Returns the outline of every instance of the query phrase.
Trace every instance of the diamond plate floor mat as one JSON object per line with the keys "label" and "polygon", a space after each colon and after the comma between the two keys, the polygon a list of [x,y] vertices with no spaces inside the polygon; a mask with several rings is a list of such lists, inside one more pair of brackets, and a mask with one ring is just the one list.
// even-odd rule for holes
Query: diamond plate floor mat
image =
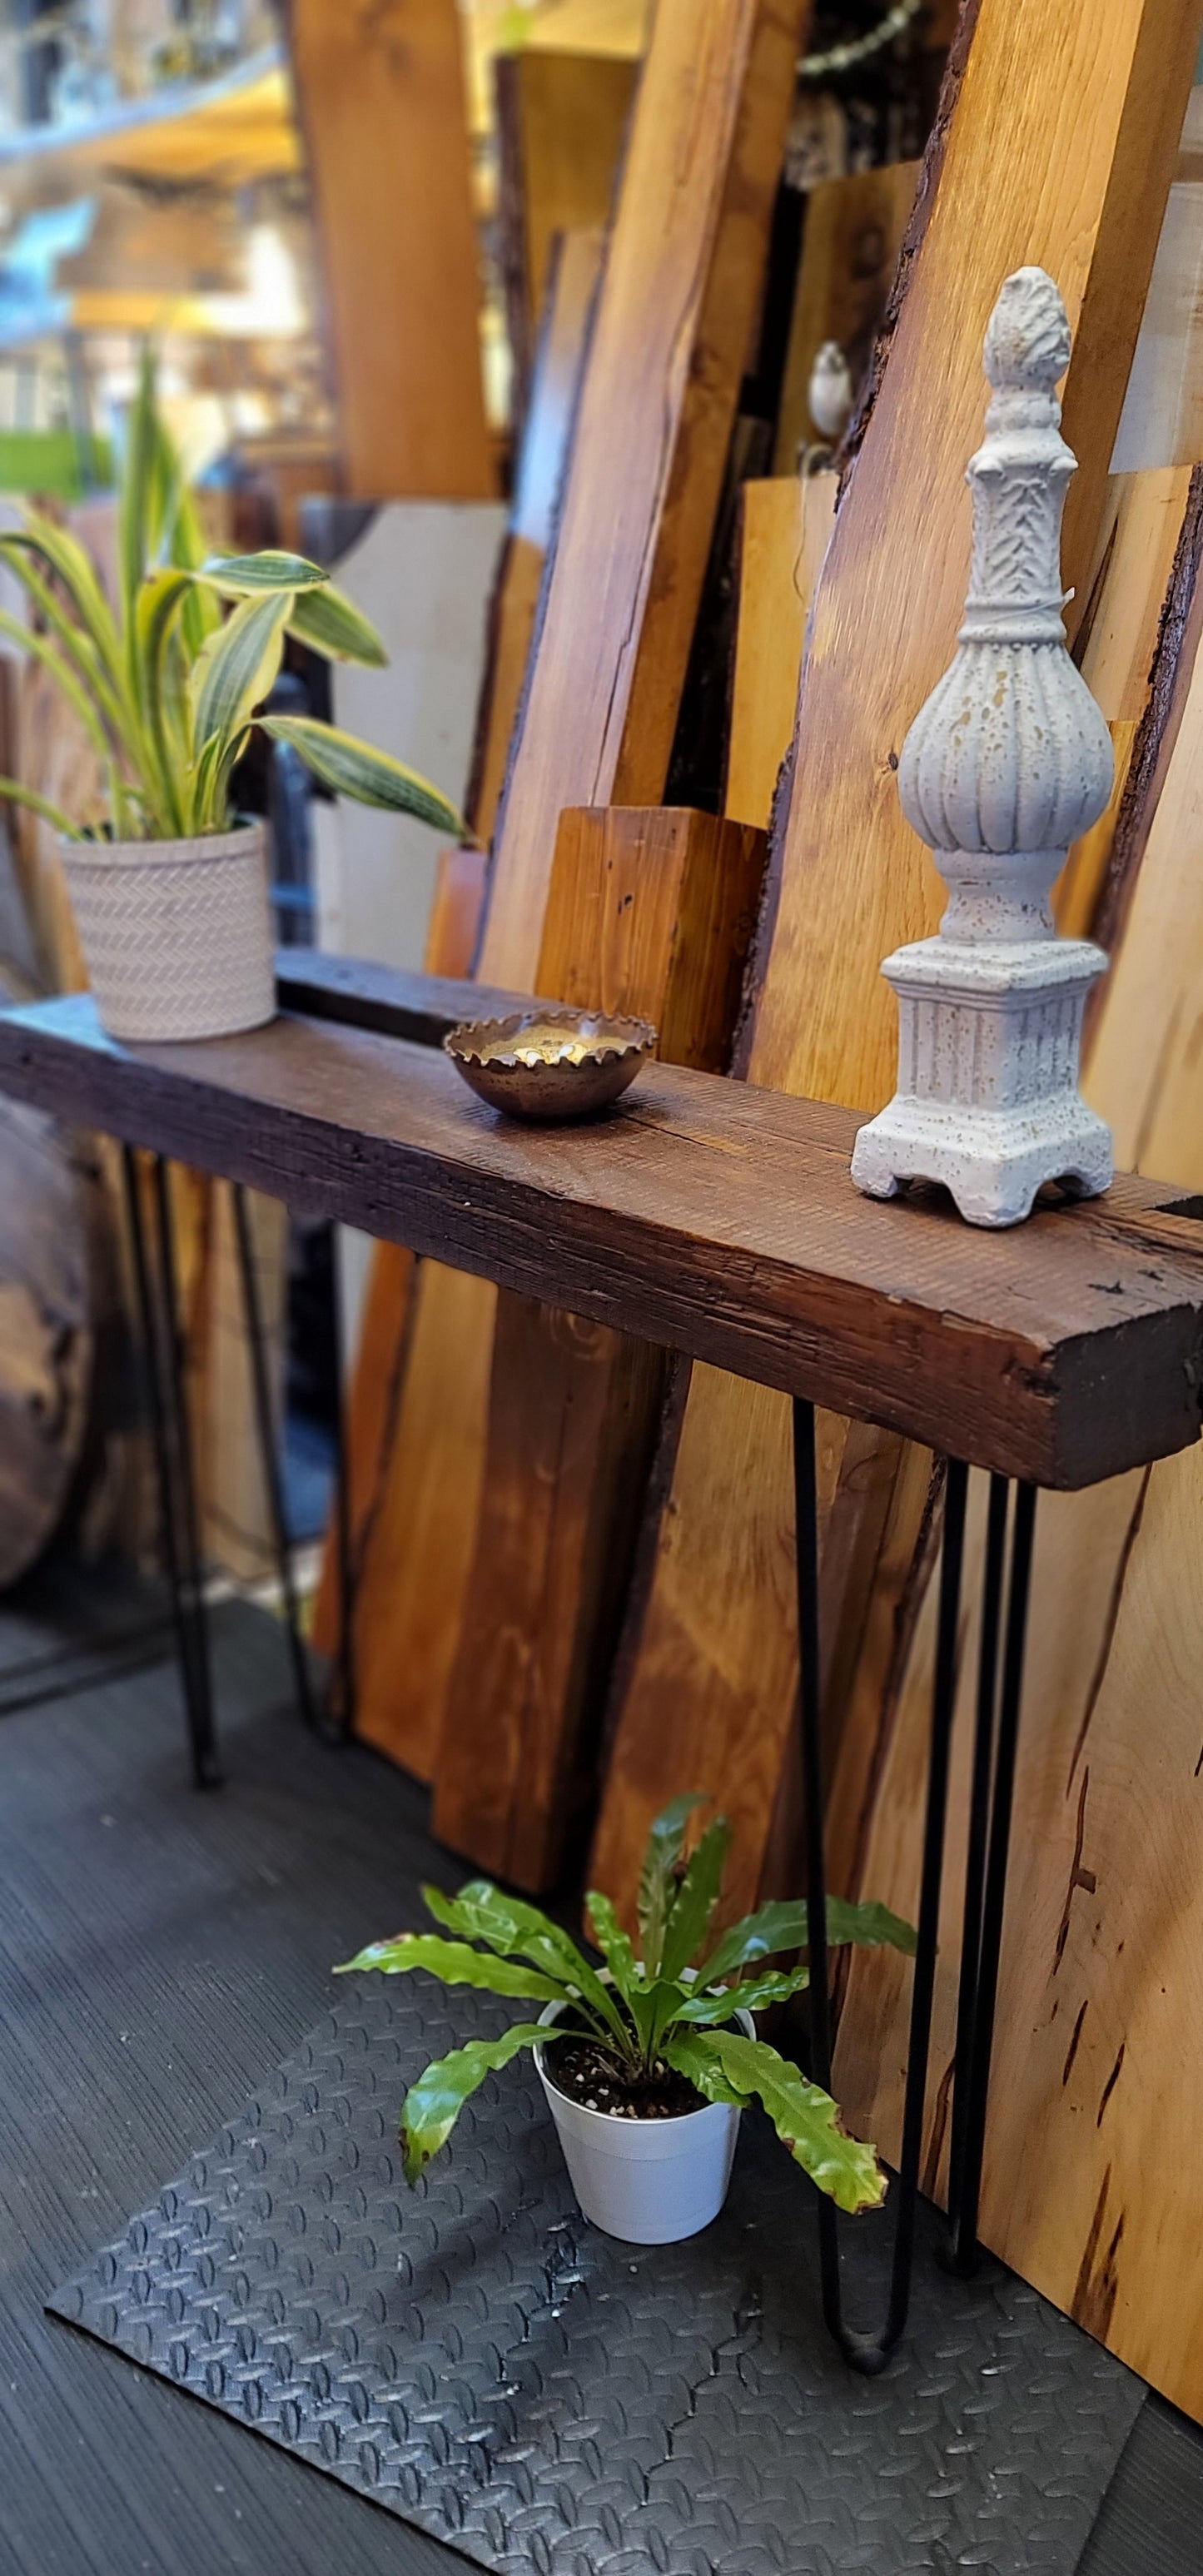
{"label": "diamond plate floor mat", "polygon": [[[820,2326],[811,2191],[758,2114],[745,2117],[727,2211],[702,2237],[665,2250],[620,2246],[579,2218],[539,2088],[520,2065],[483,2087],[414,2196],[401,2179],[395,2120],[402,2087],[426,2058],[505,2018],[466,1999],[452,2026],[442,1992],[422,1979],[343,1990],[336,2009],[239,2117],[51,2305],[51,2310],[489,2568],[526,2576],[922,2576],[969,2568],[984,2576],[1071,2576],[1144,2393],[1143,2384],[1000,2266],[966,2286],[933,2261],[934,2220],[924,2212],[908,2339],[883,2378],[866,2382],[846,2370]],[[882,2299],[889,2229],[875,2217],[844,2224],[850,2314],[870,2322]]]}

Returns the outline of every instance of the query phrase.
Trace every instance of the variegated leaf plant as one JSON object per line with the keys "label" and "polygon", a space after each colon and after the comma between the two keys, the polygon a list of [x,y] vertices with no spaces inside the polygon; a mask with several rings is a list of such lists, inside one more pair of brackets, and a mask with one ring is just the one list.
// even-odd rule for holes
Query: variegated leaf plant
{"label": "variegated leaf plant", "polygon": [[0,778],[0,794],[30,807],[71,838],[164,840],[219,833],[231,828],[231,781],[255,723],[293,748],[320,779],[360,802],[398,811],[463,838],[462,818],[436,788],[392,756],[313,718],[257,715],[275,683],[288,635],[328,658],[381,667],[388,658],[376,629],[316,564],[277,549],[246,556],[207,552],[195,504],[157,406],[153,357],[147,352],[130,418],[118,505],[119,598],[113,605],[79,538],[30,507],[21,530],[0,535],[0,559],[23,585],[36,624],[0,609],[0,634],[45,666],[88,734],[104,769],[105,812],[71,817],[19,781]]}

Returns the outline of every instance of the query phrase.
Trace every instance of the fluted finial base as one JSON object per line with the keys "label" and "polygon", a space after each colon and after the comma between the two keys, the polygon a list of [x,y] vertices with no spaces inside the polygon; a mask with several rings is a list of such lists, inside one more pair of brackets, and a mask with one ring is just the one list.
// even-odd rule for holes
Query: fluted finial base
{"label": "fluted finial base", "polygon": [[1090,942],[1049,939],[981,947],[938,936],[894,952],[881,969],[900,996],[899,1088],[887,1109],[858,1132],[851,1165],[854,1184],[867,1195],[890,1198],[905,1179],[924,1179],[946,1185],[965,1221],[994,1229],[1023,1221],[1043,1183],[1058,1180],[1085,1197],[1109,1187],[1113,1169],[1110,1131],[1079,1096],[1078,1077],[1083,1013],[1089,987],[1108,961]]}

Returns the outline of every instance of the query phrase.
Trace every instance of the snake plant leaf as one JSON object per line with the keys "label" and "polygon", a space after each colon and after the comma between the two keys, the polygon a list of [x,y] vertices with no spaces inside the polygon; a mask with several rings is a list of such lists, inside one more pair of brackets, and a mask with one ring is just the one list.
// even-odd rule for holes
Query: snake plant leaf
{"label": "snake plant leaf", "polygon": [[193,670],[189,686],[194,740],[199,750],[213,737],[227,738],[246,724],[256,707],[267,697],[278,673],[292,594],[274,591],[264,596],[246,598],[205,644]]}
{"label": "snake plant leaf", "polygon": [[262,728],[274,738],[291,744],[314,774],[328,787],[361,803],[402,813],[461,838],[467,833],[461,814],[436,788],[396,758],[336,728],[310,717],[267,717]]}
{"label": "snake plant leaf", "polygon": [[23,529],[6,533],[3,550],[19,577],[25,578],[19,559],[22,555],[38,559],[57,577],[82,631],[92,644],[112,685],[120,686],[123,677],[120,643],[115,619],[94,566],[77,537],[27,505]]}
{"label": "snake plant leaf", "polygon": [[158,433],[156,401],[156,369],[153,351],[147,345],[143,350],[136,393],[127,420],[118,517],[118,556],[127,645],[132,644],[137,592],[148,568],[154,522],[162,505],[161,444]]}
{"label": "snake plant leaf", "polygon": [[297,593],[323,587],[329,578],[323,569],[308,559],[281,549],[264,549],[252,555],[209,555],[196,567],[196,580],[229,597],[284,591]]}
{"label": "snake plant leaf", "polygon": [[731,1826],[722,1815],[712,1822],[696,1845],[670,1911],[664,1939],[661,1970],[663,1977],[676,1980],[693,1960],[706,1935],[719,1893],[731,1839]]}
{"label": "snake plant leaf", "polygon": [[87,837],[82,828],[49,800],[36,791],[12,779],[0,777],[0,797],[24,805],[50,824],[63,836],[76,840]]}
{"label": "snake plant leaf", "polygon": [[801,1966],[790,1971],[768,1969],[758,1977],[720,1988],[717,1992],[693,1993],[680,2006],[674,2017],[674,2021],[696,2026],[717,2026],[733,2019],[738,2010],[756,2011],[784,2001],[809,1986],[809,1967]]}
{"label": "snake plant leaf", "polygon": [[321,586],[298,591],[289,624],[289,633],[330,659],[352,662],[367,667],[386,667],[388,662],[388,652],[377,630],[349,598],[330,581]]}
{"label": "snake plant leaf", "polygon": [[704,1792],[680,1794],[654,1819],[650,1829],[642,1866],[637,1905],[644,1971],[651,1980],[660,1973],[666,1930],[674,1893],[673,1876],[683,1850],[685,1830],[690,1813],[709,1802]]}
{"label": "snake plant leaf", "polygon": [[483,1941],[497,1953],[528,1958],[576,1994],[621,2046],[627,2045],[627,2029],[613,1997],[570,1936],[540,1910],[498,1890],[490,1881],[471,1881],[453,1900],[430,1885],[422,1887],[423,1900],[436,1921],[467,1940]]}
{"label": "snake plant leaf", "polygon": [[670,2033],[661,2051],[667,2063],[691,2080],[706,2099],[746,2106],[758,2098],[790,2153],[818,2186],[849,2214],[881,2204],[887,2185],[873,2147],[850,2138],[841,2128],[837,2103],[765,2042],[728,2030],[698,2030]]}
{"label": "snake plant leaf", "polygon": [[177,675],[173,685],[171,645],[174,623],[192,588],[188,571],[168,566],[153,574],[140,587],[136,603],[134,668],[140,713],[150,741],[166,827],[170,832],[183,833],[187,823],[180,778],[178,719],[182,694]]}
{"label": "snake plant leaf", "polygon": [[38,551],[26,545],[21,534],[0,534],[0,558],[21,582],[40,615],[44,629],[54,638],[116,743],[137,754],[137,726],[128,699],[118,654],[116,678],[86,625],[74,614],[38,568]]}
{"label": "snake plant leaf", "polygon": [[220,765],[224,746],[222,736],[214,734],[202,747],[196,760],[187,771],[184,782],[183,803],[185,829],[190,834],[200,834],[213,827]]}
{"label": "snake plant leaf", "polygon": [[136,608],[135,625],[141,694],[144,702],[150,702],[161,687],[168,638],[179,607],[191,590],[191,576],[186,569],[168,566],[160,569],[148,578],[140,588]]}
{"label": "snake plant leaf", "polygon": [[465,2102],[491,2072],[501,2069],[523,2049],[537,2047],[548,2035],[538,2023],[519,2023],[494,2040],[476,2039],[429,2065],[406,2093],[402,2119],[405,2176],[410,2185],[415,2185],[428,2161],[445,2143]]}
{"label": "snake plant leaf", "polygon": [[[807,1947],[809,1935],[808,1914],[805,1900],[778,1900],[767,1904],[726,1931],[699,1974],[699,1982],[710,1986],[762,1958]],[[888,1944],[911,1956],[916,1946],[915,1929],[879,1902],[858,1903],[830,1896],[827,1903],[827,1936],[832,1945],[878,1946]]]}
{"label": "snake plant leaf", "polygon": [[22,651],[38,661],[49,671],[61,693],[73,706],[102,760],[109,762],[111,749],[102,718],[88,689],[54,641],[36,630],[25,626],[7,611],[0,610],[0,635],[6,636]]}
{"label": "snake plant leaf", "polygon": [[467,1944],[443,1940],[436,1936],[410,1933],[370,1945],[333,1973],[374,1970],[389,1975],[424,1969],[449,1985],[467,1985],[509,1998],[563,2002],[568,2000],[567,1986],[531,1966],[477,1951]]}

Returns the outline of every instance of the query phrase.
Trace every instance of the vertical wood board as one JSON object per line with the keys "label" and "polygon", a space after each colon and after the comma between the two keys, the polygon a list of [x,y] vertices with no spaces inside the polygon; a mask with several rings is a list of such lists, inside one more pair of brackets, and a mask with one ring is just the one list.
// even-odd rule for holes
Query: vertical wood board
{"label": "vertical wood board", "polygon": [[367,498],[487,498],[497,488],[484,404],[481,358],[479,253],[472,202],[461,25],[456,0],[390,0],[387,9],[349,8],[343,0],[289,0],[286,20],[299,118],[303,130],[326,293],[326,322],[333,354],[345,489]]}
{"label": "vertical wood board", "polygon": [[481,971],[489,980],[521,989],[533,986],[559,813],[571,804],[654,803],[662,793],[741,376],[756,326],[773,200],[782,159],[803,10],[800,0],[715,0],[700,19],[692,0],[661,0],[636,103],[606,268],[593,327],[538,644],[517,750],[500,815]]}

